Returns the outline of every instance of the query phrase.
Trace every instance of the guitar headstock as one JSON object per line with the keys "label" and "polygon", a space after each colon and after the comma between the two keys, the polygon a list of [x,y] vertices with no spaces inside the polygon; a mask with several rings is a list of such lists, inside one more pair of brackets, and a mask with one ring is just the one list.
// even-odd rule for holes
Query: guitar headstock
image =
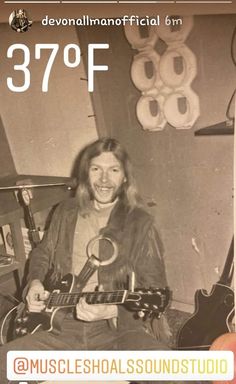
{"label": "guitar headstock", "polygon": [[132,292],[128,292],[127,296],[125,300],[125,304],[127,308],[133,311],[141,311],[146,312],[151,314],[155,314],[159,315],[164,312],[169,303],[170,299],[170,291],[168,287],[163,288],[151,288],[147,289],[139,288],[136,289]]}

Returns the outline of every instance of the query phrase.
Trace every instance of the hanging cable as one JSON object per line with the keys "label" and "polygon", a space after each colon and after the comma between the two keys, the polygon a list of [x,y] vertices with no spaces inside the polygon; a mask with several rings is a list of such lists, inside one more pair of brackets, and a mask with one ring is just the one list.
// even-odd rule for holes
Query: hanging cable
{"label": "hanging cable", "polygon": [[234,54],[234,43],[236,35],[236,26],[235,26],[232,37],[231,44],[231,54],[232,60],[235,66],[236,66],[236,58]]}
{"label": "hanging cable", "polygon": [[[231,42],[231,47],[230,49],[231,53],[231,57],[234,65],[236,66],[236,58],[234,54],[234,45],[236,34],[236,27],[235,25],[233,32]],[[230,123],[232,123],[233,116],[230,116],[230,111],[232,103],[236,93],[236,89],[234,89],[233,93],[229,101],[226,112],[226,116]]]}

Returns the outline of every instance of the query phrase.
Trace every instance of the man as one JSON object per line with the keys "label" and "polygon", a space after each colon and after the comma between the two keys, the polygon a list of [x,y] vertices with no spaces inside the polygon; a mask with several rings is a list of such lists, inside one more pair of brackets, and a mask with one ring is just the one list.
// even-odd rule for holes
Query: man
{"label": "man", "polygon": [[22,33],[28,31],[32,24],[32,21],[29,21],[27,13],[24,9],[19,9],[12,12],[9,18],[9,23],[11,27],[14,31]]}
{"label": "man", "polygon": [[[158,235],[151,216],[144,211],[139,200],[128,156],[117,140],[110,138],[103,138],[87,146],[83,151],[80,157],[78,179],[78,186],[76,196],[61,203],[55,211],[49,228],[42,241],[33,251],[31,257],[28,284],[26,290],[26,299],[29,311],[36,312],[42,311],[45,306],[45,299],[48,294],[44,286],[44,281],[49,270],[54,270],[53,278],[57,279],[68,273],[79,274],[87,259],[86,250],[90,241],[100,235],[117,245],[117,257],[109,263],[110,247],[102,245],[103,251],[99,258],[108,262],[98,268],[98,273],[94,273],[82,289],[92,291],[97,285],[99,289],[108,290],[127,289],[127,281],[135,275],[135,286],[140,288],[159,287],[165,287],[167,283]],[[138,318],[137,313],[127,310],[125,306],[102,304],[98,305],[88,304],[82,298],[77,305],[75,311],[69,311],[63,319],[60,330],[40,331],[15,340],[2,347],[1,356],[1,372],[5,372],[4,359],[7,350],[148,350],[167,349],[162,340],[161,333],[164,328],[160,328],[160,340],[150,334],[150,321]]]}

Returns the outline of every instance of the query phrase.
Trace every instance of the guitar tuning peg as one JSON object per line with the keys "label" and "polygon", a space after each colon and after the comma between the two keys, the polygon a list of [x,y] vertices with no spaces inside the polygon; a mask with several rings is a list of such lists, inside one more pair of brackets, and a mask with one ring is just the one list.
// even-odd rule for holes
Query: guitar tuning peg
{"label": "guitar tuning peg", "polygon": [[145,314],[145,312],[143,311],[139,311],[138,314],[139,319],[140,318],[144,318]]}

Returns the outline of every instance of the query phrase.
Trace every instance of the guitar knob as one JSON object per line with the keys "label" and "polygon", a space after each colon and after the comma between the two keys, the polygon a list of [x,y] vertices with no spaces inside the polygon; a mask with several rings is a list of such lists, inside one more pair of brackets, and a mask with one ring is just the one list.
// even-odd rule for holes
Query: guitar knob
{"label": "guitar knob", "polygon": [[152,307],[154,308],[152,309],[156,309],[154,310],[158,309],[158,306],[154,304]]}
{"label": "guitar knob", "polygon": [[135,302],[135,304],[138,308],[140,306],[140,302],[136,301],[138,302]]}
{"label": "guitar knob", "polygon": [[21,323],[24,324],[28,322],[29,318],[28,316],[24,316],[21,320],[22,320]]}
{"label": "guitar knob", "polygon": [[228,307],[234,306],[233,305],[234,301],[233,296],[232,294],[229,294],[225,296],[224,300],[224,304]]}
{"label": "guitar knob", "polygon": [[144,302],[144,307],[147,308],[149,308],[149,304],[145,303]]}
{"label": "guitar knob", "polygon": [[14,321],[18,324],[22,324],[22,318],[18,318]]}
{"label": "guitar knob", "polygon": [[20,333],[22,337],[23,336],[26,335],[28,333],[27,328],[22,328]]}
{"label": "guitar knob", "polygon": [[15,333],[18,335],[20,335],[21,331],[21,328],[19,327],[15,329]]}

